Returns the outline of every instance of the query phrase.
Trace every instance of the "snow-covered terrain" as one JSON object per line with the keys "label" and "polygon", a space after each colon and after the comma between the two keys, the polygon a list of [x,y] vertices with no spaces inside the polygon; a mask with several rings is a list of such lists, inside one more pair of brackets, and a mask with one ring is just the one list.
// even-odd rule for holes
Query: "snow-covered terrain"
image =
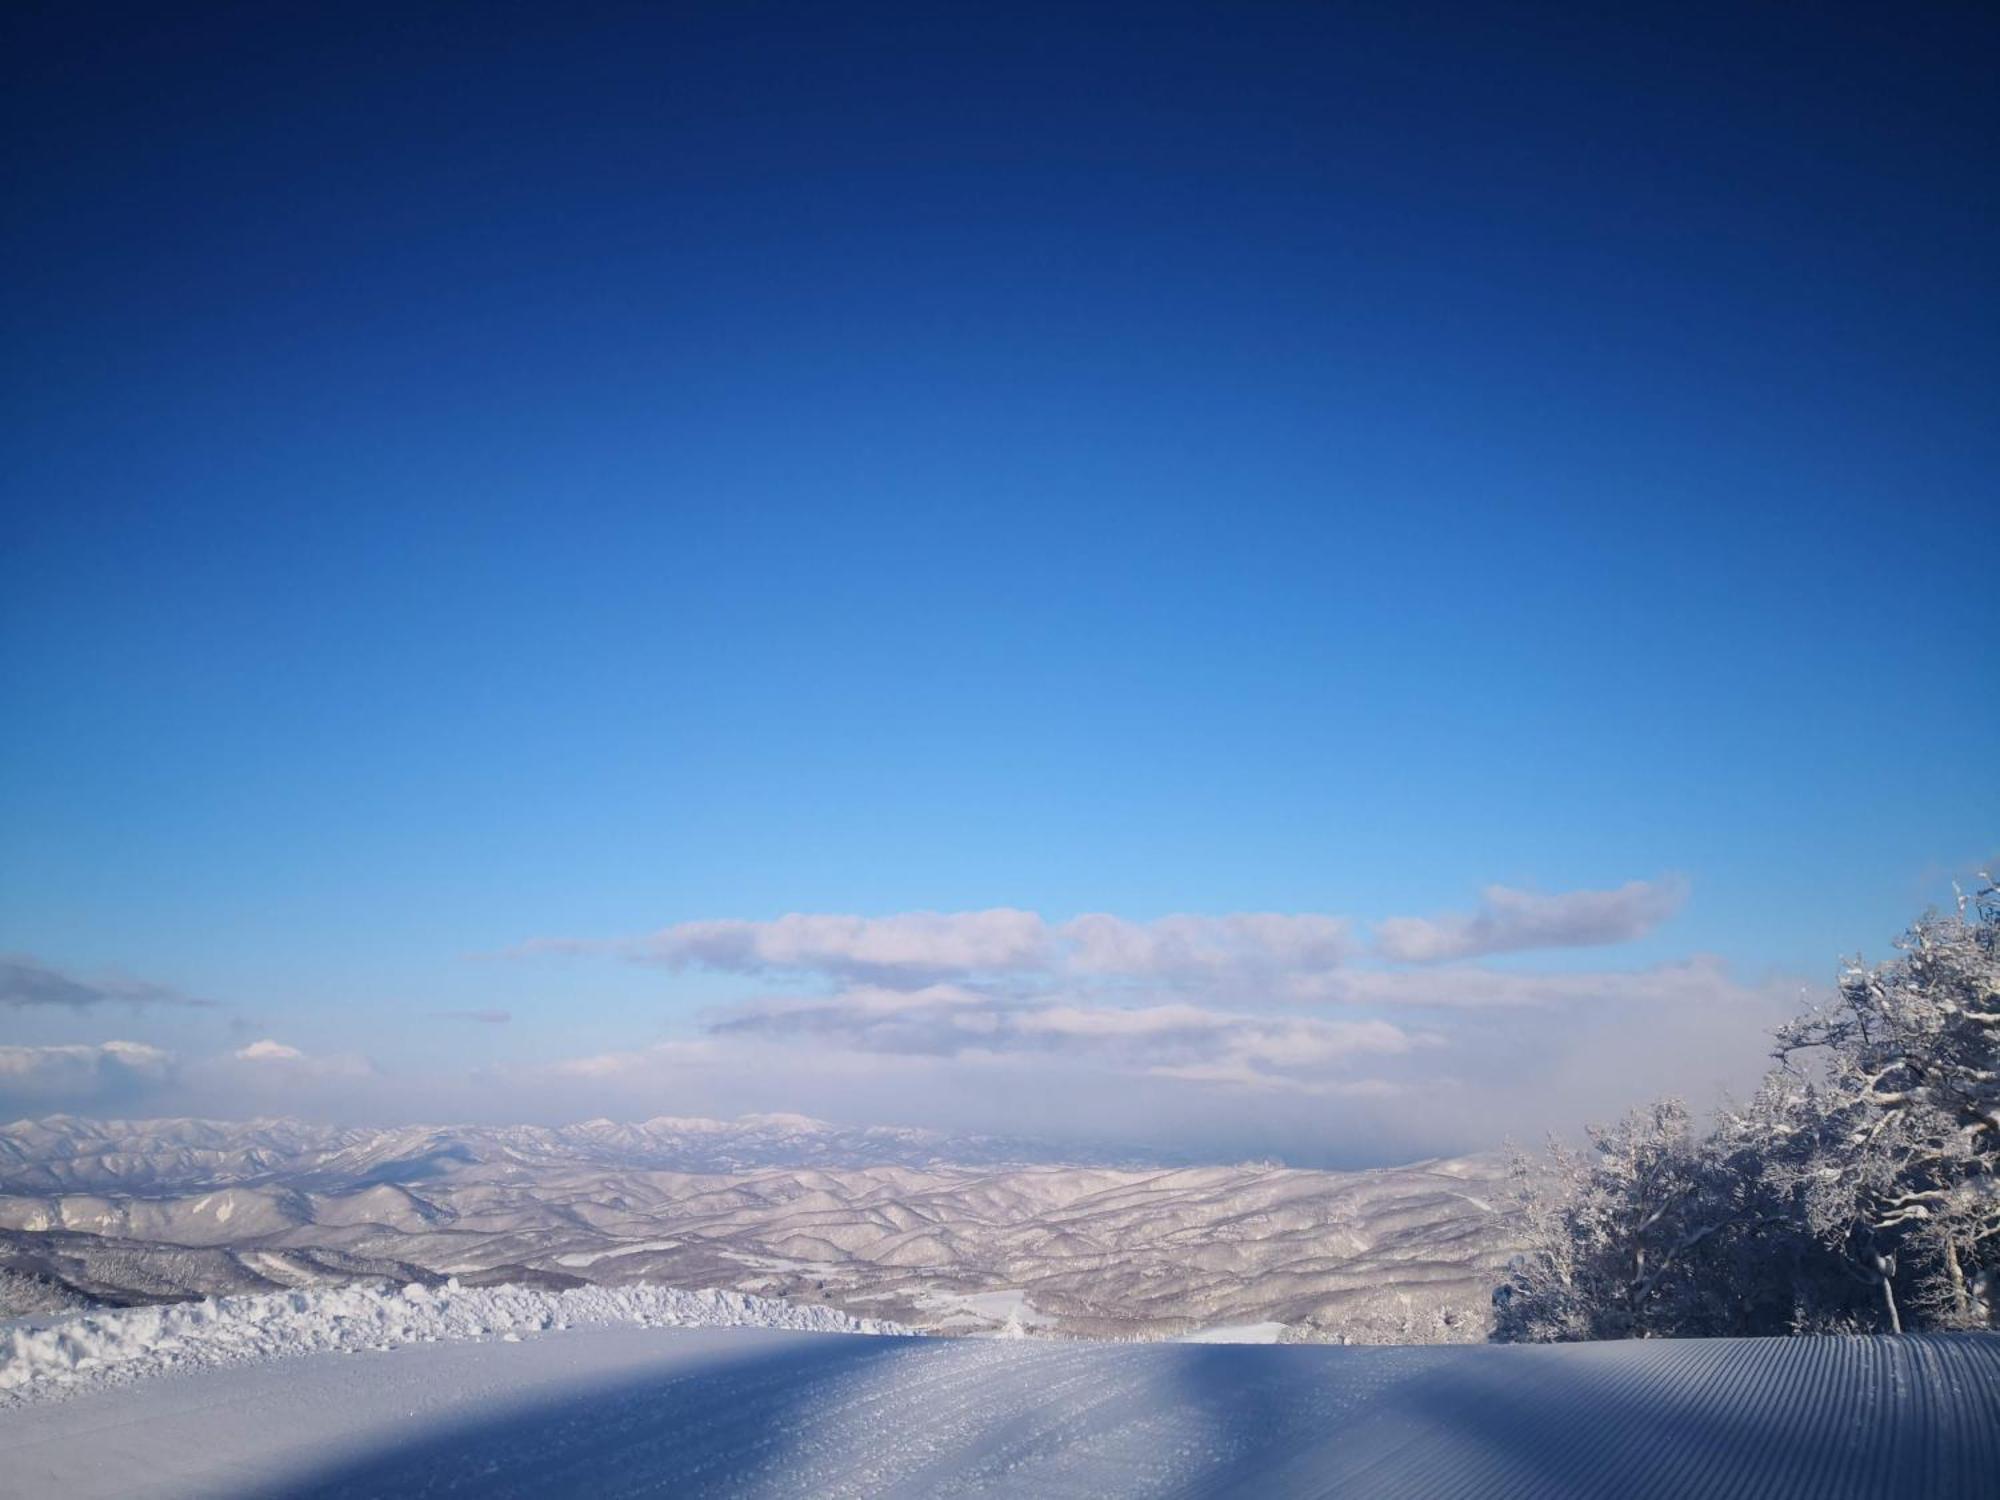
{"label": "snow-covered terrain", "polygon": [[613,1496],[1194,1496],[1565,1497],[1967,1497],[1994,1494],[2000,1470],[2000,1340],[1990,1336],[1630,1342],[1565,1346],[1342,1348],[856,1337],[772,1329],[574,1327],[504,1341],[413,1343],[374,1353],[302,1353],[279,1361],[191,1361],[177,1372],[0,1405],[0,1491],[19,1500],[164,1497]]}
{"label": "snow-covered terrain", "polygon": [[1468,1340],[1484,1335],[1492,1286],[1514,1243],[1500,1161],[1482,1156],[1364,1172],[1301,1171],[1265,1165],[1146,1167],[949,1159],[999,1147],[912,1131],[844,1129],[786,1115],[733,1122],[663,1119],[633,1125],[335,1130],[289,1122],[100,1122],[61,1117],[0,1128],[0,1311],[24,1312],[321,1285],[356,1279],[623,1285],[644,1282],[745,1291],[953,1333],[1010,1328],[1084,1335],[1170,1337],[1217,1326],[1282,1325],[1286,1337],[1365,1341]]}
{"label": "snow-covered terrain", "polygon": [[511,1286],[466,1289],[454,1282],[435,1288],[413,1283],[400,1288],[357,1285],[15,1320],[0,1327],[0,1405],[36,1399],[167,1372],[310,1353],[382,1350],[407,1344],[489,1338],[517,1341],[525,1335],[582,1327],[746,1327],[885,1335],[908,1332],[895,1325],[853,1318],[825,1307],[802,1307],[727,1291],[697,1291],[647,1286],[548,1290]]}

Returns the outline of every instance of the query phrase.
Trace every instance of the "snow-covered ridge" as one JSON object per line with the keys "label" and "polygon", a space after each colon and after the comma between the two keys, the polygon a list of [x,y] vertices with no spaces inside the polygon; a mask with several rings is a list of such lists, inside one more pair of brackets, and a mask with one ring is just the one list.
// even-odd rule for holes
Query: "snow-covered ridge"
{"label": "snow-covered ridge", "polygon": [[[1251,1164],[1143,1168],[930,1160],[944,1140],[765,1115],[728,1123],[661,1118],[639,1124],[341,1131],[289,1122],[93,1122],[60,1117],[0,1128],[0,1315],[375,1281],[720,1287],[958,1334],[996,1330],[1018,1305],[1029,1326],[1066,1335],[1168,1338],[1215,1326],[1284,1324],[1293,1338],[1364,1342],[1480,1339],[1514,1236],[1505,1161],[1485,1156],[1343,1173]],[[812,1164],[730,1167],[755,1158]]]}
{"label": "snow-covered ridge", "polygon": [[412,1284],[400,1288],[354,1285],[26,1319],[0,1329],[0,1405],[162,1373],[315,1352],[380,1350],[405,1344],[499,1338],[506,1340],[574,1327],[742,1327],[889,1335],[909,1332],[896,1324],[724,1290],[688,1290],[646,1285],[615,1287],[589,1286],[554,1292],[519,1286],[472,1288]]}
{"label": "snow-covered ridge", "polygon": [[531,1168],[588,1163],[627,1169],[721,1172],[780,1166],[987,1165],[1057,1161],[1109,1163],[1117,1159],[1004,1139],[889,1126],[844,1126],[793,1114],[749,1114],[733,1120],[663,1116],[635,1123],[598,1119],[558,1127],[441,1125],[334,1127],[281,1118],[234,1122],[195,1119],[95,1120],[63,1115],[0,1124],[0,1191],[182,1192],[271,1183],[349,1188],[378,1180],[410,1180],[471,1161]]}

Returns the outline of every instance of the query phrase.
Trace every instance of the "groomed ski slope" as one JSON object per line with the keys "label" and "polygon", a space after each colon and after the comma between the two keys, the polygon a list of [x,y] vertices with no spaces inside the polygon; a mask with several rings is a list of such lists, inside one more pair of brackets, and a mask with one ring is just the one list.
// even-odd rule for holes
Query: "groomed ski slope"
{"label": "groomed ski slope", "polygon": [[536,1496],[1124,1496],[1645,1497],[1979,1496],[2000,1494],[2000,1339],[1984,1336],[1629,1343],[1539,1348],[1363,1348],[920,1339],[728,1328],[573,1326],[544,1333],[203,1364],[124,1383],[93,1378],[0,1407],[0,1493],[19,1497]]}

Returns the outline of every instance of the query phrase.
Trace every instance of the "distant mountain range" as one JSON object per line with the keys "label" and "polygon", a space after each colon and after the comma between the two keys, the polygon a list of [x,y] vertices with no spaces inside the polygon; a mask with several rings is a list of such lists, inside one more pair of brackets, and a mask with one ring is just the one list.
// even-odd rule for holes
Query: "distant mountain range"
{"label": "distant mountain range", "polygon": [[1013,1330],[1156,1337],[1222,1324],[1283,1324],[1293,1338],[1423,1342],[1483,1337],[1491,1287],[1515,1242],[1501,1161],[1477,1156],[1362,1172],[1046,1160],[1046,1147],[891,1127],[844,1127],[793,1115],[753,1115],[730,1121],[670,1118],[563,1126],[331,1128],[287,1120],[107,1122],[60,1116],[0,1127],[0,1313],[151,1301],[374,1278],[561,1286],[642,1282],[737,1289],[950,1331]]}
{"label": "distant mountain range", "polygon": [[898,1127],[848,1127],[794,1114],[751,1114],[732,1120],[664,1116],[633,1124],[600,1119],[564,1126],[417,1126],[376,1128],[318,1126],[284,1118],[231,1122],[191,1119],[109,1121],[59,1115],[0,1126],[0,1192],[194,1190],[278,1181],[330,1191],[378,1182],[420,1180],[465,1164],[510,1162],[524,1166],[598,1164],[615,1167],[703,1173],[742,1171],[781,1166],[984,1165],[1053,1162],[1098,1165],[1162,1165],[1168,1159],[1083,1153],[1035,1142]]}

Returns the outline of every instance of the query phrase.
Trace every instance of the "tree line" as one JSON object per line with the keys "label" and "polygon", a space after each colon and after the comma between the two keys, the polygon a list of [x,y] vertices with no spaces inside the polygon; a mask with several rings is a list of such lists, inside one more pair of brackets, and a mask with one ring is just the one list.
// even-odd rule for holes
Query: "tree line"
{"label": "tree line", "polygon": [[1723,1106],[1703,1129],[1680,1099],[1664,1098],[1607,1127],[1593,1128],[1581,1151],[1553,1142],[1542,1160],[1515,1152],[1514,1171],[1527,1240],[1495,1295],[1495,1339],[1510,1341],[1994,1328],[2000,1310],[2000,889],[1990,875],[1951,912],[1925,914],[1898,940],[1895,958],[1873,966],[1850,962],[1829,999],[1776,1030],[1772,1065],[1752,1099]]}

